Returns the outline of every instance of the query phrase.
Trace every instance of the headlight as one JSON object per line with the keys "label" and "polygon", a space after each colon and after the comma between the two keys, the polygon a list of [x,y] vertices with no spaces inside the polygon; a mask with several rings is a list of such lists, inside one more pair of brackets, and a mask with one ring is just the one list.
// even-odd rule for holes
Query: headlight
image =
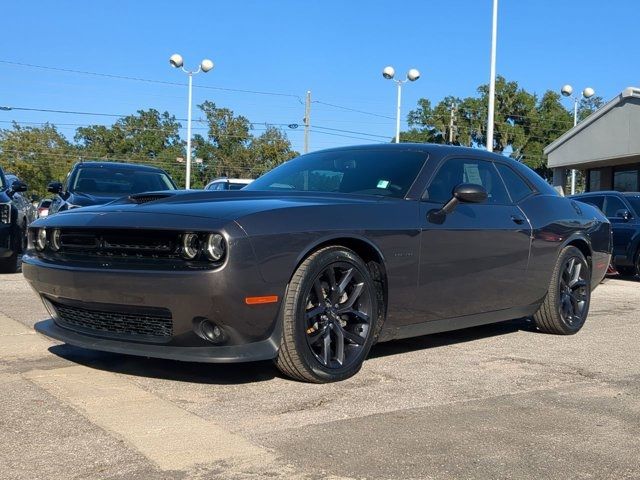
{"label": "headlight", "polygon": [[37,250],[40,251],[44,250],[47,244],[47,233],[45,228],[41,228],[37,230],[36,237],[35,245]]}
{"label": "headlight", "polygon": [[198,255],[199,251],[199,242],[198,235],[194,233],[184,233],[182,240],[182,254],[185,259],[190,260],[194,259]]}
{"label": "headlight", "polygon": [[54,229],[51,235],[50,240],[50,246],[51,250],[55,251],[59,251],[61,246],[60,241],[61,231],[58,229]]}
{"label": "headlight", "polygon": [[208,259],[212,261],[217,261],[221,260],[224,256],[226,249],[226,243],[224,237],[220,234],[216,233],[214,234],[210,234],[207,236],[204,248],[204,251]]}

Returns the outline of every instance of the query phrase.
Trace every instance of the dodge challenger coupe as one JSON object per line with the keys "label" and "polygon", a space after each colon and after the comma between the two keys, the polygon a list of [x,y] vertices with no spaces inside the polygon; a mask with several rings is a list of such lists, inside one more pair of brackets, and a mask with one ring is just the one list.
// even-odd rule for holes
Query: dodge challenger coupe
{"label": "dodge challenger coupe", "polygon": [[29,232],[29,248],[23,260],[23,273],[41,298],[53,318],[36,323],[36,329],[49,337],[90,349],[195,362],[237,362],[273,359],[283,373],[295,379],[317,383],[347,379],[359,370],[373,343],[531,316],[540,331],[558,334],[574,334],[582,327],[588,314],[591,291],[603,278],[610,260],[611,231],[609,222],[597,208],[564,198],[526,166],[502,156],[468,148],[414,144],[387,144],[332,149],[308,154],[286,162],[239,191],[171,191],[134,194],[104,206],[83,208],[35,221]]}

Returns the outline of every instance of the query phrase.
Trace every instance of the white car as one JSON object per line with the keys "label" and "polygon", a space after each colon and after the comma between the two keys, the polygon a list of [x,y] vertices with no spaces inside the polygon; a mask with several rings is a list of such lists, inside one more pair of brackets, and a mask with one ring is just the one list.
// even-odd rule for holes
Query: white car
{"label": "white car", "polygon": [[207,190],[239,190],[243,188],[247,185],[254,181],[251,179],[237,179],[222,177],[213,180],[206,185],[204,189]]}

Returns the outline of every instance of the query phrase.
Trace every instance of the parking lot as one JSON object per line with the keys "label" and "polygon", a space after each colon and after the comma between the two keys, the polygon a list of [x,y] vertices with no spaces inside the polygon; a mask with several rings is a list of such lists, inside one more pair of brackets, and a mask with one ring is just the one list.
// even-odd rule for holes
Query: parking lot
{"label": "parking lot", "polygon": [[376,345],[360,373],[346,382],[326,385],[309,385],[284,379],[269,363],[234,365],[188,364],[94,352],[57,344],[33,332],[32,325],[47,314],[20,274],[0,276],[0,474],[3,479],[70,478],[150,479],[217,478],[515,478],[640,478],[640,281],[609,279],[594,292],[589,320],[579,335],[564,337],[537,334],[525,320]]}

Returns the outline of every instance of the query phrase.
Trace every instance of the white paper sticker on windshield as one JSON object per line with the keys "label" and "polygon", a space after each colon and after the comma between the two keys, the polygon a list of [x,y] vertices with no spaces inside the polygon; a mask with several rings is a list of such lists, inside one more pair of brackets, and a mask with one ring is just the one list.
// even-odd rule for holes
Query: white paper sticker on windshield
{"label": "white paper sticker on windshield", "polygon": [[467,183],[482,185],[482,181],[479,173],[478,164],[464,164],[464,177],[465,177],[464,181]]}
{"label": "white paper sticker on windshield", "polygon": [[379,180],[379,182],[377,184],[377,188],[384,189],[386,189],[388,186],[390,182],[386,180]]}

